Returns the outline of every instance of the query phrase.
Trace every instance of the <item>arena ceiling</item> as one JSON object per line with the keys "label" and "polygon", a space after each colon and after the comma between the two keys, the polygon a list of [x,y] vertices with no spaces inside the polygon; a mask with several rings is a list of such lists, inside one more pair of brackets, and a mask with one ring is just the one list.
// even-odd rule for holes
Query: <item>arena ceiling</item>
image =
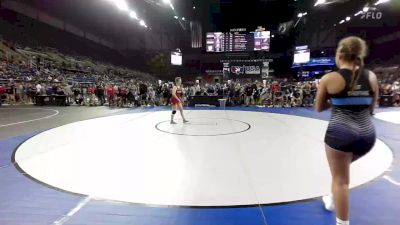
{"label": "arena ceiling", "polygon": [[[331,0],[332,4],[320,7],[314,7],[316,0],[170,0],[174,5],[175,11],[173,11],[160,0],[127,0],[130,7],[136,11],[139,17],[144,19],[149,26],[156,30],[158,26],[167,26],[173,29],[184,16],[188,20],[201,20],[206,28],[213,25],[215,29],[222,30],[227,30],[231,28],[245,27],[251,29],[262,26],[272,30],[277,28],[279,24],[296,18],[299,12],[309,12],[309,18],[321,22],[332,24],[340,20],[345,16],[352,13],[370,1],[366,0]],[[79,24],[83,29],[91,31],[103,37],[108,37],[113,39],[121,35],[129,35],[142,30],[142,27],[138,26],[137,22],[133,21],[125,14],[112,7],[106,0],[18,0],[26,4],[40,9],[51,15],[75,24]],[[179,19],[173,19],[176,14]],[[197,9],[192,9],[194,5]]]}
{"label": "arena ceiling", "polygon": [[[30,0],[15,0],[30,6],[41,10],[50,15],[78,26],[82,29],[89,31],[106,39],[111,40],[118,40],[121,36],[135,38],[135,35],[139,35],[146,31],[138,22],[130,18],[127,13],[119,10],[107,0]],[[135,10],[139,17],[145,21],[152,30],[156,30],[160,27],[168,27],[172,30],[181,27],[174,18],[174,14],[172,10],[162,4],[155,3],[162,3],[162,0],[126,0],[131,9]],[[184,3],[180,4],[175,7],[175,11],[179,12],[180,16],[184,16],[192,9],[192,5],[189,0]]]}
{"label": "arena ceiling", "polygon": [[316,23],[331,25],[361,9],[369,3],[375,1],[367,0],[328,0],[326,5],[320,5],[317,7],[314,6],[317,0],[248,0],[244,1],[238,0],[220,0],[221,4],[221,18],[220,16],[221,29],[226,30],[235,27],[240,27],[255,28],[258,26],[263,26],[271,30],[277,29],[280,23],[286,22],[292,20],[296,20],[298,13],[304,12],[308,12],[308,19]]}
{"label": "arena ceiling", "polygon": [[[142,36],[145,32],[162,33],[170,32],[175,35],[187,35],[189,21],[194,20],[202,21],[203,27],[203,32],[218,31],[224,31],[234,28],[246,28],[251,31],[261,25],[268,30],[277,31],[280,23],[291,21],[295,24],[299,19],[297,14],[307,12],[307,16],[300,21],[305,25],[317,29],[330,29],[341,20],[347,16],[352,15],[366,5],[371,5],[378,0],[326,0],[328,4],[315,7],[316,0],[171,0],[174,6],[174,11],[162,0],[126,0],[130,8],[136,11],[139,17],[143,19],[151,29],[146,29],[140,26],[137,21],[132,20],[126,13],[119,10],[107,0],[15,0],[39,9],[53,16],[76,25],[85,30],[95,34],[105,39],[116,41],[132,37]],[[181,18],[185,16],[185,22]]]}

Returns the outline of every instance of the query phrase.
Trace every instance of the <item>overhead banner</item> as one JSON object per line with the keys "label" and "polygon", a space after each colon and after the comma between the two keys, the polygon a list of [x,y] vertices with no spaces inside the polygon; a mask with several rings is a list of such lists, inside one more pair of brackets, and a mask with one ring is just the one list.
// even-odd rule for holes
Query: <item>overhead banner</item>
{"label": "overhead banner", "polygon": [[[302,64],[303,67],[314,66],[334,66],[336,65],[334,57],[322,57],[318,58],[311,58],[309,62],[305,64]],[[294,64],[292,68],[300,67],[302,65],[298,64]]]}
{"label": "overhead banner", "polygon": [[226,75],[231,79],[261,79],[264,75],[264,77],[268,77],[269,71],[269,62],[249,62],[245,63],[237,62],[232,62],[230,63],[224,63],[224,73],[225,77]]}
{"label": "overhead banner", "polygon": [[263,77],[266,78],[270,76],[273,71],[269,69],[271,64],[270,63],[274,61],[271,59],[255,59],[251,60],[221,60],[221,64],[223,68],[224,79],[242,79],[240,78],[249,79],[259,79]]}
{"label": "overhead banner", "polygon": [[260,75],[261,73],[261,66],[259,65],[247,65],[249,66],[243,65],[242,66],[236,65],[232,65],[230,68],[231,74],[236,75]]}

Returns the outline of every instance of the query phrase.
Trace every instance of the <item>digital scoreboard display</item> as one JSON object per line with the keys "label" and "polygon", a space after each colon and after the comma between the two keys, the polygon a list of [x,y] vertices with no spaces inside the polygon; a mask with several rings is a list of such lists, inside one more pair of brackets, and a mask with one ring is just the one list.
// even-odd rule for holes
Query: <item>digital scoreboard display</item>
{"label": "digital scoreboard display", "polygon": [[299,46],[295,48],[294,57],[294,64],[304,64],[309,62],[310,60],[310,48],[309,50],[308,46]]}
{"label": "digital scoreboard display", "polygon": [[225,41],[225,37],[224,33],[220,32],[214,32],[212,33],[207,33],[206,42],[207,53],[208,52],[224,52],[226,47]]}
{"label": "digital scoreboard display", "polygon": [[270,47],[270,31],[263,31],[261,32],[254,32],[250,33],[242,32],[230,32],[226,33],[218,32],[207,33],[206,42],[206,52],[239,52],[262,51],[269,51]]}
{"label": "digital scoreboard display", "polygon": [[179,66],[182,65],[182,53],[180,52],[171,52],[171,65],[175,65]]}
{"label": "digital scoreboard display", "polygon": [[270,49],[270,41],[271,35],[270,31],[262,31],[260,32],[254,32],[254,50],[257,51],[269,51]]}

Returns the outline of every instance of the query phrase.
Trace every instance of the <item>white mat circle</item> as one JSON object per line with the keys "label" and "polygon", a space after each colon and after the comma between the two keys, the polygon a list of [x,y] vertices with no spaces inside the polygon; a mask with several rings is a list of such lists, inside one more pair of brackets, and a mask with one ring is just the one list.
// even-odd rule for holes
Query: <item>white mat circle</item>
{"label": "white mat circle", "polygon": [[[192,131],[211,134],[216,130],[230,133],[238,131],[241,125],[235,122],[230,123],[225,121],[242,121],[251,125],[251,129],[242,133],[220,136],[190,136],[169,134],[155,129],[155,125],[169,118],[170,112],[165,111],[114,116],[78,122],[59,127],[40,134],[23,143],[16,152],[15,159],[21,169],[32,177],[53,187],[102,199],[157,205],[190,206],[229,206],[278,203],[302,200],[322,196],[330,191],[330,175],[325,155],[323,139],[328,122],[309,118],[288,115],[239,111],[198,111],[187,112],[190,120],[196,122],[196,118],[212,118],[203,125],[189,127]],[[379,176],[390,167],[393,157],[392,152],[383,142],[378,141],[374,149],[366,156],[352,165],[351,187],[359,186],[370,181]],[[225,118],[223,123],[211,124],[212,119]]]}

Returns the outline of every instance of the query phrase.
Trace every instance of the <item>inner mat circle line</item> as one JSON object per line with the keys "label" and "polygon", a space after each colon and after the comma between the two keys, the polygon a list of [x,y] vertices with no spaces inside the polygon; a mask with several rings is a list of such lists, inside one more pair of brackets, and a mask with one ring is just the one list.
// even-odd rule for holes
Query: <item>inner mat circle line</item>
{"label": "inner mat circle line", "polygon": [[[0,125],[0,128],[11,126],[27,123],[33,122],[37,121],[51,118],[58,115],[60,111],[52,109],[47,109],[31,108],[33,109],[27,108],[14,108],[17,109],[23,109],[34,110],[39,109],[37,110],[51,111],[56,112],[51,115],[34,119],[22,121],[8,124]],[[9,109],[11,109],[10,107]]]}
{"label": "inner mat circle line", "polygon": [[[243,133],[249,131],[251,128],[251,124],[248,123],[243,121],[225,118],[205,118],[201,117],[201,118],[206,119],[220,119],[234,121],[245,124],[247,127],[247,128],[241,131],[235,132],[218,134],[208,135],[196,135],[177,133],[171,132],[163,130],[160,129],[159,126],[160,125],[164,123],[168,123],[171,121],[169,120],[163,121],[156,124],[155,126],[156,130],[160,131],[161,132],[174,135],[183,136],[202,137],[209,137],[222,136],[233,135]],[[191,124],[186,124],[189,125]]]}

